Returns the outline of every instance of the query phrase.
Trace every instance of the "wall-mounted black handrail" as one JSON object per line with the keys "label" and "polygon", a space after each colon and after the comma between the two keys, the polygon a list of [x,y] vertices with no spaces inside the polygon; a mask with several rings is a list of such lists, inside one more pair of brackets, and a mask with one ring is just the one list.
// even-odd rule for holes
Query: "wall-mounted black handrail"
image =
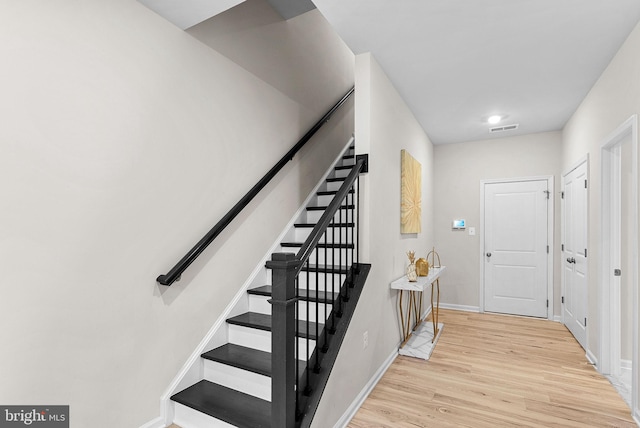
{"label": "wall-mounted black handrail", "polygon": [[176,265],[166,274],[162,274],[156,279],[160,284],[168,286],[180,278],[181,275],[195,260],[231,222],[251,201],[275,176],[284,166],[288,162],[292,160],[295,155],[347,100],[355,92],[353,86],[294,146],[273,166],[263,178],[246,194],[241,199]]}

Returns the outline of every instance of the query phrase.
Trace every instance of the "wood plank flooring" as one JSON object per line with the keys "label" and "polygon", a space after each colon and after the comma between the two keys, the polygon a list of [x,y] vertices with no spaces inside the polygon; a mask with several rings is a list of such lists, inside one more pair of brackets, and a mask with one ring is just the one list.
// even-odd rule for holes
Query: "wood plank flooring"
{"label": "wood plank flooring", "polygon": [[637,427],[631,417],[629,409],[610,383],[587,362],[584,351],[561,323],[520,317],[441,310],[439,320],[445,324],[430,361],[401,356],[397,358],[348,425],[349,428],[456,427],[488,428],[503,427]]}

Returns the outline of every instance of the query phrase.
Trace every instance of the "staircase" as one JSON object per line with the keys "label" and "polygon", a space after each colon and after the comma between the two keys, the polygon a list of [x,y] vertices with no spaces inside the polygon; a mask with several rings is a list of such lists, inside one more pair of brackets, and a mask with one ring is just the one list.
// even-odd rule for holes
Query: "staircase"
{"label": "staircase", "polygon": [[[204,366],[202,380],[171,396],[174,405],[174,422],[183,428],[222,427],[237,427],[256,428],[272,426],[272,412],[281,412],[284,398],[277,394],[278,403],[272,403],[272,372],[278,361],[272,361],[272,344],[280,340],[272,336],[272,324],[281,325],[272,318],[272,293],[276,285],[268,279],[277,277],[273,269],[278,260],[293,260],[294,256],[281,253],[306,252],[308,259],[297,263],[299,274],[295,280],[295,299],[289,299],[287,305],[295,300],[295,320],[291,329],[294,344],[292,358],[283,359],[298,362],[289,366],[295,378],[289,388],[295,398],[294,402],[287,401],[286,407],[295,407],[295,423],[286,425],[309,426],[332,367],[355,305],[369,270],[369,266],[358,263],[357,244],[357,189],[355,185],[342,186],[357,162],[352,143],[344,153],[302,214],[286,234],[271,262],[264,267],[268,283],[254,283],[247,292],[249,310],[226,320],[228,342],[200,355]],[[310,234],[317,233],[316,223],[330,217],[326,230],[312,247],[307,242]],[[346,195],[339,205],[330,206],[336,194]],[[333,216],[329,213],[323,217],[328,209],[337,211]],[[285,427],[279,423],[277,428]]]}

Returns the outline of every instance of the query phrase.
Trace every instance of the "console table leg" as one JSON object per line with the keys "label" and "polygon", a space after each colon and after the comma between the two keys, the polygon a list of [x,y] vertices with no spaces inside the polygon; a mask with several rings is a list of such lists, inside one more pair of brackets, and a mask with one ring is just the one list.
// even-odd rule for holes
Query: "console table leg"
{"label": "console table leg", "polygon": [[402,347],[407,338],[407,333],[405,325],[403,306],[402,302],[403,296],[403,290],[400,290],[398,294],[398,306],[401,324],[403,344],[400,346]]}
{"label": "console table leg", "polygon": [[[431,291],[431,300],[432,314],[431,314],[433,326],[434,336],[433,334],[432,344],[437,336],[438,332],[438,328],[439,308],[440,294],[439,279],[435,279],[437,280],[432,284]],[[437,300],[434,306],[434,288],[437,288],[436,292],[437,296]]]}

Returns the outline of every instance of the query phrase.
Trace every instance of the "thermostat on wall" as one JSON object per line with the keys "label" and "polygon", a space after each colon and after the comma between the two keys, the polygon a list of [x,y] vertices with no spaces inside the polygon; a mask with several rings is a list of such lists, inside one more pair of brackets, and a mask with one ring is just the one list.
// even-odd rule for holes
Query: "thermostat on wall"
{"label": "thermostat on wall", "polygon": [[454,219],[452,223],[452,228],[457,230],[461,230],[465,229],[465,219]]}

